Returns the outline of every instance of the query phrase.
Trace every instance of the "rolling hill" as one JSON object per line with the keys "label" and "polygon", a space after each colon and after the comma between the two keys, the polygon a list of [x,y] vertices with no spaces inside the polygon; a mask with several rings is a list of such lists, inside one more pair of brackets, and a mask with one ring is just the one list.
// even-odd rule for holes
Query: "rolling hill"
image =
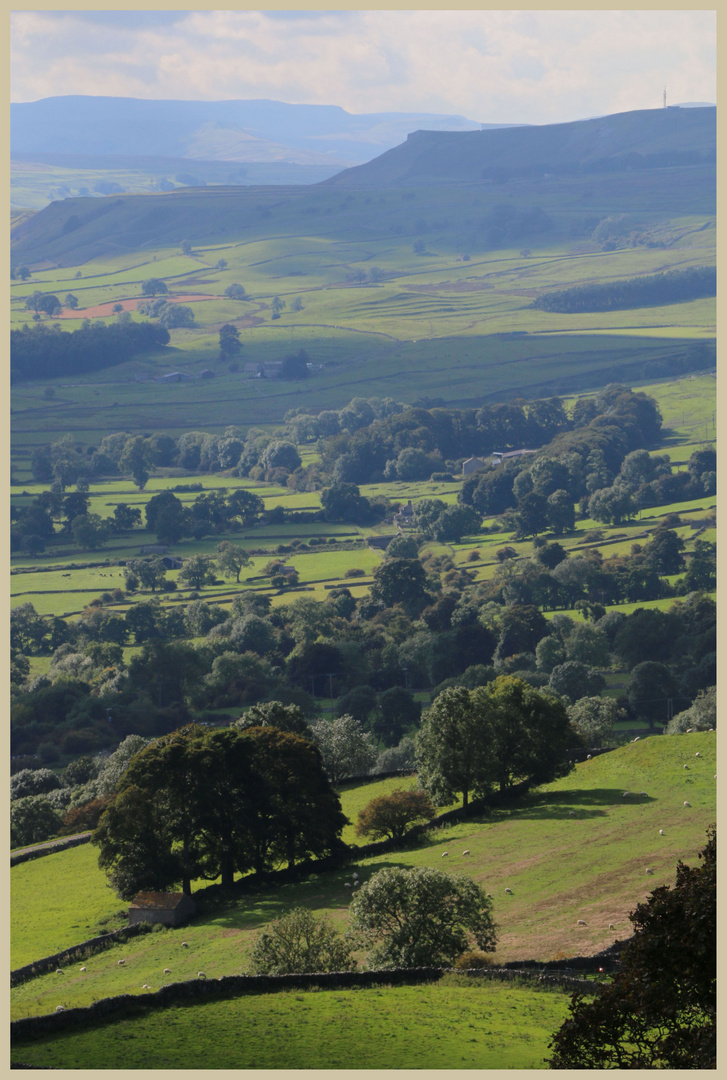
{"label": "rolling hill", "polygon": [[[707,108],[641,111],[567,124],[468,132],[415,132],[399,147],[315,185],[279,187],[232,187],[181,189],[166,194],[68,198],[53,203],[16,227],[12,233],[13,260],[68,266],[104,255],[180,244],[188,236],[196,245],[297,235],[363,241],[379,236],[436,234],[437,242],[456,252],[479,229],[478,221],[508,198],[527,215],[536,206],[549,215],[550,240],[576,236],[574,216],[634,213],[678,215],[714,213],[715,110]],[[400,205],[385,212],[380,206],[387,191]],[[355,190],[363,189],[369,202],[351,204]],[[412,188],[403,207],[401,187]],[[528,246],[538,239],[529,228]],[[472,228],[467,214],[478,214]]]}

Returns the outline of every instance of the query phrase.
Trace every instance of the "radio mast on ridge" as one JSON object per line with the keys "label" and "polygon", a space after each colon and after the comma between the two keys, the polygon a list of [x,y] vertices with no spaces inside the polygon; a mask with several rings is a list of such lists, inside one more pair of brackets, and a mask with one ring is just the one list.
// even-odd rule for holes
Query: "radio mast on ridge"
{"label": "radio mast on ridge", "polygon": [[663,108],[666,109],[667,107],[667,102],[666,87],[664,87],[663,96]]}

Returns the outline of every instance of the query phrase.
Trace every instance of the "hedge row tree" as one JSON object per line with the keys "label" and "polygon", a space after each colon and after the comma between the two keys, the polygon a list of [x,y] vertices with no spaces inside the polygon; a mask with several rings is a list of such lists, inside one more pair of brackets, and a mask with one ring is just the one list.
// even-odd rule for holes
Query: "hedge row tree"
{"label": "hedge row tree", "polygon": [[437,696],[416,738],[418,775],[422,787],[438,802],[444,804],[461,792],[464,807],[469,805],[470,796],[485,797],[497,784],[503,793],[518,781],[542,783],[567,773],[566,751],[575,738],[564,705],[552,696],[540,692],[515,676],[500,676],[486,686],[468,690],[464,687],[450,687]]}
{"label": "hedge row tree", "polygon": [[337,784],[347,777],[357,775],[367,774],[376,762],[378,754],[371,736],[354,717],[346,714],[331,721],[321,720],[311,724],[311,732],[320,750],[324,766],[332,784]]}
{"label": "hedge row tree", "polygon": [[251,558],[244,549],[228,541],[224,541],[217,546],[217,566],[225,577],[235,577],[235,581],[239,584],[239,576],[242,569],[250,564]]}
{"label": "hedge row tree", "polygon": [[674,888],[660,886],[629,917],[635,928],[634,936],[621,954],[620,970],[593,1000],[588,1000],[578,991],[571,998],[570,1015],[553,1037],[549,1069],[716,1069],[716,830],[711,826],[705,848],[699,854],[702,866],[690,867],[679,861]]}
{"label": "hedge row tree", "polygon": [[284,861],[291,867],[299,858],[327,854],[337,847],[345,820],[337,797],[325,775],[318,750],[311,742],[273,727],[209,731],[193,725],[156,740],[134,758],[122,778],[115,799],[103,815],[92,841],[100,847],[99,863],[122,898],[129,899],[141,889],[166,890],[180,883],[189,894],[193,877],[221,878],[223,886],[231,886],[235,872],[260,872]]}

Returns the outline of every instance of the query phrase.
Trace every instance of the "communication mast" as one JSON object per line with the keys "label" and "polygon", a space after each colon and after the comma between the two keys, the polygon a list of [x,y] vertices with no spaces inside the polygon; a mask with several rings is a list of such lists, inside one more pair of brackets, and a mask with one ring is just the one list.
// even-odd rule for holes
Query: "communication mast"
{"label": "communication mast", "polygon": [[663,96],[663,108],[666,109],[667,107],[667,100],[666,87],[664,87]]}

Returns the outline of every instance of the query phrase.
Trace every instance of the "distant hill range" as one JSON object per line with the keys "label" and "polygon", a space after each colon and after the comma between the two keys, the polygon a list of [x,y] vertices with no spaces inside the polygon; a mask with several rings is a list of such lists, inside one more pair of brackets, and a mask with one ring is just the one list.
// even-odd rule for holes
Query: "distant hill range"
{"label": "distant hill range", "polygon": [[323,182],[330,187],[361,188],[385,187],[426,183],[486,180],[501,181],[512,178],[663,167],[714,162],[716,157],[716,107],[676,108],[636,111],[562,124],[455,133],[419,130],[408,135],[406,142],[365,164],[347,170]]}
{"label": "distant hill range", "polygon": [[401,142],[413,130],[425,127],[452,132],[509,126],[479,123],[461,116],[397,112],[354,115],[337,106],[293,105],[271,100],[239,100],[207,102],[80,96],[69,96],[11,105],[11,158],[45,162],[47,155],[62,155],[66,165],[76,156],[168,158],[234,162],[283,162],[305,165],[329,165],[333,171],[366,161]]}
{"label": "distant hill range", "polygon": [[[13,261],[73,264],[105,253],[177,245],[187,236],[195,244],[231,241],[242,236],[271,235],[270,215],[275,215],[275,228],[297,233],[306,214],[328,213],[327,234],[371,235],[371,229],[394,234],[423,231],[419,218],[441,213],[442,188],[469,189],[472,199],[489,192],[485,201],[501,202],[511,180],[526,186],[517,197],[539,200],[548,188],[549,208],[572,214],[574,197],[583,200],[585,194],[568,186],[596,174],[607,177],[607,212],[714,213],[714,166],[716,150],[716,107],[637,111],[563,124],[476,131],[415,131],[402,144],[361,165],[353,167],[313,185],[280,187],[223,186],[178,189],[167,194],[66,198],[52,203],[12,229]],[[376,192],[403,187],[418,187],[422,195],[412,204],[400,202],[393,221],[383,211],[372,212],[348,199],[331,198],[347,189]]]}

